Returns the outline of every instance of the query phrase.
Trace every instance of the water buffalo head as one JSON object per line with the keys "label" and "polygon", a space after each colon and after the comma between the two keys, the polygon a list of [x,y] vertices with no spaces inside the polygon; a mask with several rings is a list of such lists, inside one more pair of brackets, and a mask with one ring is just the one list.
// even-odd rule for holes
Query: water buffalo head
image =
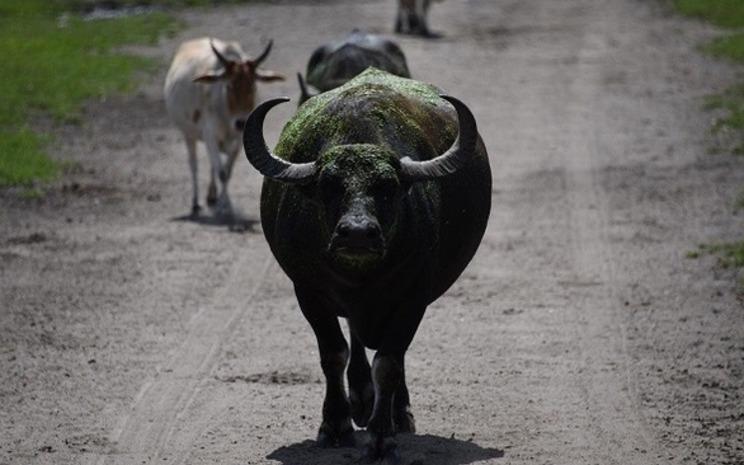
{"label": "water buffalo head", "polygon": [[258,106],[248,118],[243,136],[246,155],[250,163],[265,176],[276,181],[297,185],[299,190],[319,207],[327,234],[327,258],[341,271],[353,273],[365,273],[373,270],[384,261],[388,247],[394,237],[406,197],[412,185],[452,174],[465,165],[475,152],[478,135],[475,120],[469,109],[457,99],[442,95],[456,108],[459,124],[458,135],[451,147],[442,154],[426,161],[417,161],[407,157],[401,158],[385,145],[371,144],[353,144],[333,146],[317,156],[307,158],[315,161],[303,163],[293,163],[275,156],[267,147],[263,135],[263,122],[268,111],[276,105],[290,100],[286,98],[269,100]]}

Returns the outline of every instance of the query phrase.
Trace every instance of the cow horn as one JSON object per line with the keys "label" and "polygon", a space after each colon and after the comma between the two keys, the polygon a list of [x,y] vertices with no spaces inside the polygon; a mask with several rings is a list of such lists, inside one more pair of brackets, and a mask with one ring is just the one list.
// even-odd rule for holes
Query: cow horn
{"label": "cow horn", "polygon": [[229,66],[232,62],[223,56],[217,49],[214,44],[213,39],[210,38],[210,45],[213,52],[217,57],[220,62],[223,66],[223,67],[228,68]]}
{"label": "cow horn", "polygon": [[451,103],[457,112],[459,128],[457,137],[452,145],[446,152],[435,158],[424,161],[415,161],[407,157],[401,158],[401,177],[410,182],[424,181],[441,177],[454,173],[465,165],[475,152],[478,136],[476,121],[473,115],[466,105],[456,98],[445,95],[439,96]]}
{"label": "cow horn", "polygon": [[316,167],[314,162],[300,163],[292,163],[275,156],[266,145],[263,135],[263,125],[265,117],[269,110],[279,104],[289,102],[290,98],[282,97],[266,101],[255,108],[246,121],[243,137],[244,147],[247,159],[260,173],[269,178],[288,183],[307,183],[316,175]]}
{"label": "cow horn", "polygon": [[273,45],[273,40],[269,40],[269,41],[262,53],[260,54],[258,58],[257,58],[252,62],[257,66],[258,66],[266,59],[270,52]]}

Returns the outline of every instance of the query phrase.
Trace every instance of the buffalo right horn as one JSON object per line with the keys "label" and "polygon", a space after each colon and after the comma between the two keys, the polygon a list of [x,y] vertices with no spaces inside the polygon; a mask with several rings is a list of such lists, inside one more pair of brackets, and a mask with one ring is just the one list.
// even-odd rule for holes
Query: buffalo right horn
{"label": "buffalo right horn", "polygon": [[477,125],[472,113],[464,103],[453,97],[445,95],[439,95],[442,99],[446,100],[454,106],[458,119],[458,134],[452,146],[444,153],[432,159],[423,161],[415,161],[408,157],[401,158],[401,174],[409,182],[425,181],[453,174],[464,166],[475,154],[478,137]]}
{"label": "buffalo right horn", "polygon": [[279,104],[291,101],[287,96],[266,101],[255,108],[246,121],[243,136],[244,149],[248,160],[262,175],[275,180],[290,183],[307,183],[315,177],[316,171],[316,166],[314,162],[300,163],[292,163],[275,156],[266,145],[263,135],[263,125],[265,117],[269,110]]}

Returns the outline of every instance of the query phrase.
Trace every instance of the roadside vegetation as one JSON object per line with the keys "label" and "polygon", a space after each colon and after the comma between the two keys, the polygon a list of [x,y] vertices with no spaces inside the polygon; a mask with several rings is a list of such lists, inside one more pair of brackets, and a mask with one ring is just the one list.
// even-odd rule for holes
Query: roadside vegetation
{"label": "roadside vegetation", "polygon": [[[714,56],[744,64],[744,0],[674,0],[675,7],[683,14],[704,19],[731,31],[705,45],[704,50]],[[730,131],[734,134],[737,141],[732,149],[733,154],[744,155],[744,82],[734,86],[719,94],[706,98],[705,108],[709,110],[724,110],[724,115],[715,121],[712,128],[713,132]],[[744,268],[744,241],[737,242],[700,245],[697,250],[688,252],[688,258],[696,258],[702,255],[716,255],[720,266],[724,268]],[[744,190],[735,201],[734,208],[737,212],[744,209]]]}
{"label": "roadside vegetation", "polygon": [[0,4],[0,54],[3,58],[3,64],[0,68],[0,186],[18,185],[30,186],[36,182],[53,179],[61,170],[60,162],[49,157],[47,152],[53,140],[47,123],[50,119],[67,122],[79,121],[81,104],[86,100],[132,89],[137,72],[154,67],[153,61],[118,52],[116,48],[126,44],[145,44],[155,42],[161,34],[174,31],[177,25],[174,19],[161,11],[112,19],[86,21],[80,12],[85,1],[3,0]]}
{"label": "roadside vegetation", "polygon": [[[744,64],[744,0],[674,0],[675,7],[683,14],[708,21],[731,31],[703,46],[704,50],[714,56]],[[706,101],[705,108],[709,110],[724,110],[724,116],[716,120],[712,129],[715,134],[724,131],[731,131],[734,135],[736,142],[731,150],[736,154],[744,154],[744,82],[731,88],[720,94],[711,96]]]}

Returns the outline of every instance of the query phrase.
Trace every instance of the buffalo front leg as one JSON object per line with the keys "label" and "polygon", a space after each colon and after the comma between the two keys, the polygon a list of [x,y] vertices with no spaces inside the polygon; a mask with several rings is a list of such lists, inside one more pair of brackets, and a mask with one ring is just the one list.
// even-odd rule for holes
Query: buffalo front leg
{"label": "buffalo front leg", "polygon": [[326,381],[326,391],[322,411],[323,419],[319,431],[317,440],[320,447],[347,446],[354,446],[353,430],[350,414],[350,406],[346,396],[343,377],[349,354],[348,346],[341,330],[336,314],[328,308],[318,294],[296,286],[295,290],[301,310],[315,333],[319,349],[321,365]]}
{"label": "buffalo front leg", "polygon": [[396,433],[415,433],[415,421],[410,409],[410,400],[405,377],[405,364],[401,360],[401,378],[393,400],[393,417],[394,429]]}
{"label": "buffalo front leg", "polygon": [[351,414],[355,424],[360,427],[366,427],[368,423],[372,410],[375,396],[371,376],[369,364],[364,347],[360,340],[350,330],[351,336],[351,356],[347,376],[349,388],[349,395],[351,406]]}
{"label": "buffalo front leg", "polygon": [[[375,395],[373,410],[366,429],[370,436],[366,454],[370,459],[387,458],[397,461],[398,455],[393,437],[397,427],[401,432],[413,430],[413,418],[410,414],[408,392],[405,385],[404,366],[404,356],[411,342],[425,311],[425,306],[410,312],[396,312],[396,317],[389,322],[385,337],[374,358],[371,372]],[[403,417],[411,417],[409,421]]]}

